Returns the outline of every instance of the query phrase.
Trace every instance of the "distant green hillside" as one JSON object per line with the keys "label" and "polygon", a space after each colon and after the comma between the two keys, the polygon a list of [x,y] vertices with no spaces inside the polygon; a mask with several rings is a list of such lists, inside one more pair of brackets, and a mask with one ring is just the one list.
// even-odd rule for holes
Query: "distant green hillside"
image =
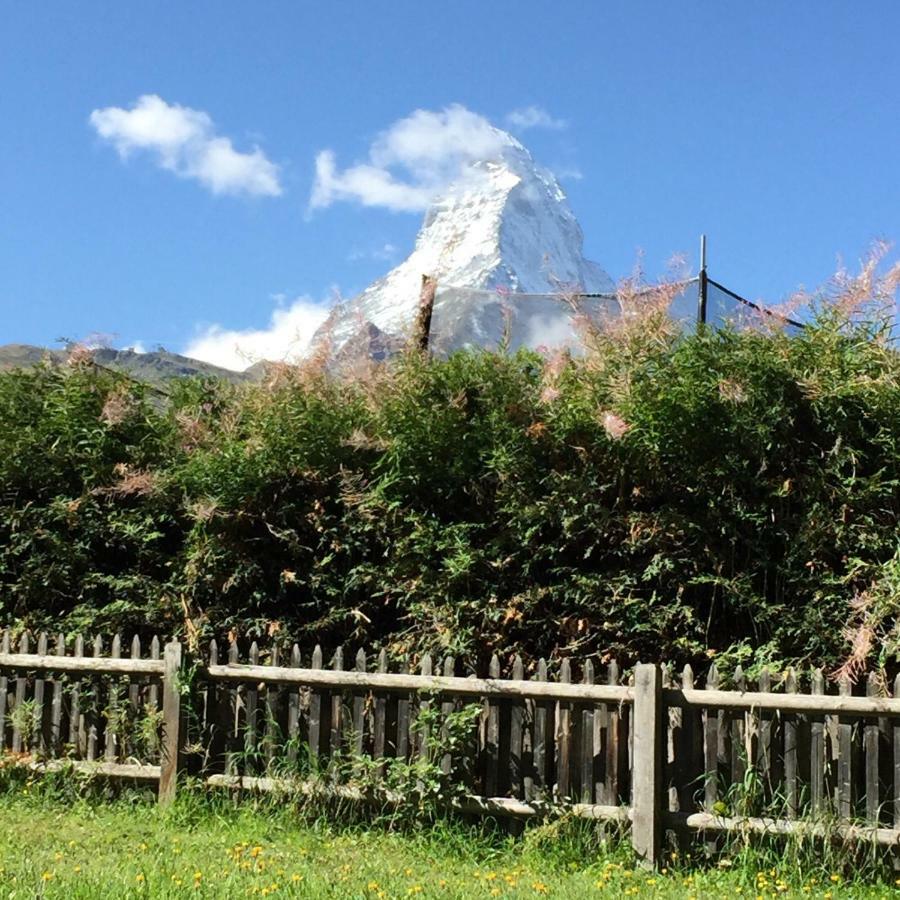
{"label": "distant green hillside", "polygon": [[[232,383],[245,383],[259,380],[265,364],[256,364],[246,372],[236,372],[163,350],[144,353],[138,353],[131,350],[117,350],[110,348],[99,348],[91,351],[96,364],[160,388],[171,378],[197,376],[216,377]],[[69,352],[63,349],[52,349],[26,344],[0,344],[0,372],[18,368],[30,368],[46,360],[54,364],[64,364]]]}

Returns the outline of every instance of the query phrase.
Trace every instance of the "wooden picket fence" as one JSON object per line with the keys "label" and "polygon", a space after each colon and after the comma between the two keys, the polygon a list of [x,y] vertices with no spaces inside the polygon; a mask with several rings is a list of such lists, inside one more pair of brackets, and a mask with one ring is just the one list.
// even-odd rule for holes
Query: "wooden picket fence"
{"label": "wooden picket fence", "polygon": [[[495,655],[484,678],[467,671],[452,657],[391,666],[384,651],[372,658],[362,651],[347,660],[340,649],[327,659],[318,647],[306,656],[295,646],[208,647],[189,655],[177,641],[83,640],[12,634],[0,633],[0,753],[40,770],[68,766],[106,776],[157,782],[161,803],[174,798],[179,773],[190,772],[212,785],[267,790],[285,783],[276,766],[303,757],[313,769],[337,758],[414,759],[428,752],[427,735],[414,725],[424,709],[439,707],[443,717],[465,704],[478,703],[482,710],[468,768],[467,800],[455,802],[464,811],[518,817],[545,815],[562,808],[587,818],[629,823],[635,850],[651,864],[659,860],[666,831],[681,837],[699,833],[707,843],[727,831],[785,834],[793,831],[900,846],[900,676],[891,693],[873,675],[857,691],[846,679],[830,694],[821,672],[813,672],[805,694],[793,672],[774,684],[765,672],[752,687],[738,670],[731,690],[721,690],[714,666],[698,688],[689,666],[675,678],[663,667],[645,663],[624,674],[613,661],[601,670],[591,661],[562,660],[552,671],[543,660],[527,667],[519,657],[504,669]],[[369,795],[348,784],[333,783],[335,793],[360,799]],[[448,774],[456,761],[446,752],[437,764]]]}

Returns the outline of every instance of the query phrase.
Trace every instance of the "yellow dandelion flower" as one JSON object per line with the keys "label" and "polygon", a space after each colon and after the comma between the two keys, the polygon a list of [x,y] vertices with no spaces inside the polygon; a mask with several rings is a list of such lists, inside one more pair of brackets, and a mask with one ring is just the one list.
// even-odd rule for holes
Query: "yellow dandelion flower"
{"label": "yellow dandelion flower", "polygon": [[145,878],[144,874],[140,873],[138,873],[135,878],[136,881],[140,883],[144,882]]}
{"label": "yellow dandelion flower", "polygon": [[291,876],[291,879],[295,884],[303,879],[303,876],[299,874],[295,873]]}
{"label": "yellow dandelion flower", "polygon": [[47,882],[54,878],[54,873],[47,871],[43,872],[41,877],[43,881]]}
{"label": "yellow dandelion flower", "polygon": [[81,873],[82,869],[83,868],[79,865],[75,865],[73,871],[77,874]]}
{"label": "yellow dandelion flower", "polygon": [[540,881],[534,881],[531,886],[533,890],[537,893],[548,893],[548,888],[546,884]]}

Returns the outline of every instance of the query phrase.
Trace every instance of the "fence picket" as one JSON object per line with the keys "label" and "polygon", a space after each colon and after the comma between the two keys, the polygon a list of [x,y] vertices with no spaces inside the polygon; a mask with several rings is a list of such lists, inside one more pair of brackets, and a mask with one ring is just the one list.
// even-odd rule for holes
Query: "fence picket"
{"label": "fence picket", "polygon": [[[298,756],[298,747],[300,739],[300,686],[293,686],[289,689],[287,703],[287,758],[291,764],[295,764]],[[292,646],[289,665],[293,668],[301,668],[301,652],[296,642]]]}
{"label": "fence picket", "polygon": [[[209,741],[208,752],[208,759],[213,769],[227,770],[227,760],[226,755],[228,744],[230,707],[227,687],[210,680],[206,687],[206,733]],[[219,658],[218,642],[214,638],[209,641],[208,658],[210,665],[217,665]]]}
{"label": "fence picket", "polygon": [[[366,735],[365,722],[366,697],[361,691],[354,694],[353,701],[352,726],[353,749],[358,756],[362,754]],[[367,672],[367,656],[361,647],[356,654],[355,668],[357,672],[363,673]]]}
{"label": "fence picket", "polygon": [[[259,723],[259,691],[256,684],[251,683],[246,686],[244,701],[245,720],[244,725],[244,755],[243,768],[245,774],[255,774],[258,769],[256,757],[258,749]],[[259,648],[257,642],[253,641],[249,649],[248,660],[250,665],[259,665]]]}
{"label": "fence picket", "polygon": [[[8,679],[3,670],[0,670],[0,752],[5,751],[7,745],[6,741],[7,719],[8,687]],[[0,633],[0,652],[7,655],[10,651],[10,634],[8,629],[3,629]]]}
{"label": "fence picket", "polygon": [[[879,725],[877,721],[865,723],[864,732],[865,788],[866,816],[868,823],[877,824],[879,816],[879,740],[880,734]],[[869,673],[866,683],[866,694],[870,697],[876,697],[879,692],[875,673]]]}
{"label": "fence picket", "polygon": [[[22,707],[26,700],[27,680],[27,674],[23,671],[18,674],[16,679],[15,700],[13,708],[14,718],[12,724],[12,752],[16,754],[23,751],[23,737],[20,725],[22,714]],[[27,632],[23,632],[19,642],[19,653],[29,653],[29,637]]]}
{"label": "fence picket", "polygon": [[[552,782],[548,779],[547,766],[548,757],[547,750],[549,728],[548,730],[549,705],[547,701],[536,699],[533,703],[532,738],[532,770],[530,790],[526,791],[526,799],[530,800],[545,793],[548,787]],[[540,659],[533,680],[547,682],[547,665],[545,659]]]}
{"label": "fence picket", "polygon": [[[784,718],[784,764],[785,796],[787,815],[789,819],[796,819],[799,811],[798,794],[798,760],[797,717],[788,713]],[[786,675],[785,684],[786,692],[790,694],[796,694],[798,689],[795,672],[790,668]]]}
{"label": "fence picket", "polygon": [[[45,717],[45,710],[44,705],[46,680],[39,671],[35,677],[32,697],[34,706],[33,710],[31,752],[43,756],[46,751],[46,737],[43,725]],[[39,635],[37,645],[37,654],[43,656],[48,654],[48,636],[44,630]]]}
{"label": "fence picket", "polygon": [[[838,719],[838,778],[836,803],[838,814],[841,818],[850,818],[852,811],[853,770],[852,763],[852,736],[853,724],[842,717]],[[849,678],[845,676],[839,680],[839,694],[849,696],[852,692],[852,686]]]}
{"label": "fence picket", "polygon": [[[558,701],[556,705],[556,793],[558,798],[569,798],[571,791],[571,703],[564,701]],[[571,665],[569,659],[565,657],[561,664],[558,682],[567,684],[571,682]]]}
{"label": "fence picket", "polygon": [[[523,781],[523,754],[525,706],[522,700],[516,699],[511,701],[510,714],[509,741],[509,771],[508,775],[510,796],[517,798],[523,797],[524,788]],[[513,662],[512,676],[514,680],[524,680],[524,664],[521,656],[516,655]]]}
{"label": "fence picket", "polygon": [[[893,757],[893,776],[892,780],[893,796],[893,808],[892,813],[894,829],[900,829],[900,720],[894,718],[892,729]],[[895,678],[893,684],[893,699],[900,699],[900,673]]]}
{"label": "fence picket", "polygon": [[[315,687],[310,690],[308,735],[309,753],[313,761],[317,761],[321,750],[322,720],[322,692]],[[311,669],[323,669],[323,655],[321,647],[317,644],[314,649],[311,660]]]}
{"label": "fence picket", "polygon": [[[238,775],[239,761],[241,754],[241,714],[243,707],[243,693],[245,689],[243,685],[235,685],[230,688],[230,699],[226,739],[227,749],[225,774],[229,776]],[[237,665],[240,659],[237,641],[233,639],[229,641],[228,660],[229,665]]]}
{"label": "fence picket", "polygon": [[[128,700],[132,724],[137,724],[141,712],[140,705],[141,686],[137,678],[130,678],[128,686]],[[130,659],[141,659],[142,651],[140,638],[135,634],[130,645]],[[137,749],[134,745],[134,736],[135,728],[131,727],[127,747],[123,746],[124,753],[137,756]],[[125,741],[125,735],[121,740]]]}
{"label": "fence picket", "polygon": [[[81,707],[82,678],[75,674],[72,680],[70,690],[69,731],[69,742],[73,748],[77,758],[82,759],[86,758],[87,740],[84,714]],[[73,656],[77,658],[84,658],[84,637],[80,634],[75,637]]]}
{"label": "fence picket", "polygon": [[[397,758],[403,760],[407,759],[409,748],[410,702],[408,694],[401,694],[397,701],[395,754]],[[400,670],[404,673],[408,673],[410,669],[408,660],[404,660]]]}
{"label": "fence picket", "polygon": [[[814,813],[821,813],[823,809],[825,790],[826,749],[825,740],[825,723],[816,717],[811,723],[810,754],[810,792],[811,808]],[[824,678],[820,669],[815,669],[812,674],[811,689],[812,694],[824,694]]]}
{"label": "fence picket", "polygon": [[[383,760],[386,755],[387,700],[382,691],[375,696],[373,704],[373,754],[376,759]],[[376,671],[380,673],[388,673],[388,661],[386,649],[382,649],[378,654]],[[379,768],[379,772],[383,772],[383,763]]]}
{"label": "fence picket", "polygon": [[[279,715],[280,688],[276,684],[267,683],[265,689],[265,715],[263,745],[263,754],[267,770],[269,769],[275,756],[276,748],[280,738]],[[270,665],[274,668],[280,666],[280,648],[276,642],[271,648],[270,657]]]}
{"label": "fence picket", "polygon": [[[336,690],[331,693],[330,743],[329,743],[331,755],[337,755],[341,752],[343,745],[343,698],[340,690]],[[332,659],[332,670],[337,671],[344,671],[343,647],[337,647]]]}
{"label": "fence picket", "polygon": [[[119,721],[120,713],[120,704],[118,679],[110,679],[107,697],[107,706],[105,711],[104,744],[104,756],[107,762],[112,762],[116,761],[120,726]],[[110,654],[110,658],[115,659],[121,658],[121,636],[117,634],[113,637]]]}
{"label": "fence picket", "polygon": [[[748,714],[742,710],[737,710],[730,716],[731,740],[731,782],[739,785],[744,779],[748,762],[752,761],[748,748]],[[739,691],[747,691],[747,682],[742,668],[739,664],[734,671],[734,688]]]}
{"label": "fence picket", "polygon": [[[704,778],[705,782],[704,797],[704,806],[707,812],[713,812],[718,799],[718,747],[719,715],[714,709],[706,708],[704,712],[705,731],[704,750]],[[710,690],[718,690],[718,674],[714,662],[710,667],[706,680],[705,689]]]}
{"label": "fence picket", "polygon": [[[594,767],[594,748],[593,744],[594,720],[594,710],[592,706],[586,704],[581,710],[580,739],[577,751],[581,770],[580,774],[581,802],[586,803],[593,803]],[[584,663],[582,675],[582,683],[586,685],[594,684],[594,670],[592,661],[588,659]]]}
{"label": "fence picket", "polygon": [[[152,711],[159,711],[160,707],[160,692],[158,682],[156,678],[151,678],[148,694],[148,702]],[[150,659],[156,661],[161,660],[161,646],[159,637],[155,634],[151,640],[150,649]]]}
{"label": "fence picket", "polygon": [[[772,781],[773,762],[772,757],[772,724],[771,713],[761,710],[758,715],[758,754],[759,758],[758,769],[759,775],[767,797],[771,797],[774,792]],[[768,669],[763,667],[758,680],[758,690],[762,693],[771,693],[771,677]]]}
{"label": "fence picket", "polygon": [[[499,706],[488,697],[485,702],[486,731],[484,761],[484,775],[485,795],[489,797],[496,797],[498,792],[500,719]],[[489,667],[489,677],[495,679],[500,678],[500,663],[496,652],[491,659]]]}
{"label": "fence picket", "polygon": [[[9,690],[9,680],[3,670],[0,670],[0,752],[6,751],[6,706],[8,702],[7,693]],[[9,653],[9,628],[4,628],[0,633],[0,653]]]}
{"label": "fence picket", "polygon": [[[627,740],[624,736],[624,731],[627,727],[627,722],[624,717],[628,714],[623,706],[617,707],[605,706],[607,726],[606,745],[606,766],[605,803],[616,806],[625,793],[623,760],[627,766]],[[620,676],[619,666],[617,660],[611,660],[607,669],[607,685],[618,685]]]}
{"label": "fence picket", "polygon": [[[448,717],[455,711],[455,703],[452,698],[446,697],[441,705],[442,726],[442,739],[445,743],[449,735]],[[449,775],[452,770],[453,762],[451,753],[447,751],[442,756],[440,765],[443,775]],[[443,674],[447,677],[453,677],[455,673],[455,659],[451,656],[447,656],[443,661]]]}
{"label": "fence picket", "polygon": [[[61,674],[53,675],[49,738],[49,752],[51,756],[58,756],[61,750],[61,742],[63,703],[63,684]],[[60,656],[65,656],[65,638],[61,633],[56,636],[55,655]]]}

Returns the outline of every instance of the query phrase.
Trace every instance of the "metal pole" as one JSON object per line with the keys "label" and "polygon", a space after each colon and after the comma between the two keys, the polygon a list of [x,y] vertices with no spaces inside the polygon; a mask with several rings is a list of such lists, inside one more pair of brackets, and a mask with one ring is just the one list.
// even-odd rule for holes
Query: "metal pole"
{"label": "metal pole", "polygon": [[708,285],[706,249],[706,235],[701,235],[700,252],[700,271],[698,281],[699,292],[698,301],[698,324],[705,324],[707,320],[707,307]]}

